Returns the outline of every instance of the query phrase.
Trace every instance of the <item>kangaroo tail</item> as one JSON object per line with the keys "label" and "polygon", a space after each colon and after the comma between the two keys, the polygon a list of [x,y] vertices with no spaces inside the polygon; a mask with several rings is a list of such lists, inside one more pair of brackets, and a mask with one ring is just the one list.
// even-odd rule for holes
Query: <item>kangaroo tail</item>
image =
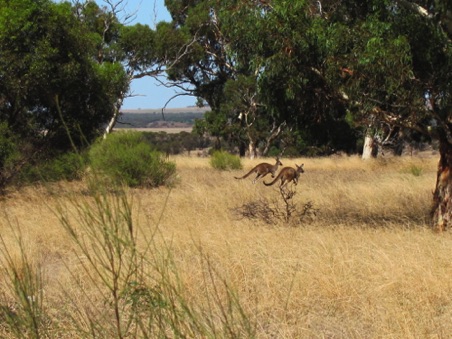
{"label": "kangaroo tail", "polygon": [[253,168],[253,169],[243,176],[241,177],[233,177],[236,179],[244,179],[246,178],[255,171],[256,167]]}
{"label": "kangaroo tail", "polygon": [[235,179],[245,179],[250,173],[247,174],[241,177],[238,177],[234,176]]}
{"label": "kangaroo tail", "polygon": [[272,181],[273,182],[268,183],[264,181],[264,184],[267,186],[271,186],[272,185],[277,181],[278,177],[276,178]]}
{"label": "kangaroo tail", "polygon": [[266,186],[270,186],[274,184],[278,179],[280,179],[282,172],[281,172],[275,177],[277,178],[273,178],[275,179],[269,183],[268,183],[264,181],[264,183]]}

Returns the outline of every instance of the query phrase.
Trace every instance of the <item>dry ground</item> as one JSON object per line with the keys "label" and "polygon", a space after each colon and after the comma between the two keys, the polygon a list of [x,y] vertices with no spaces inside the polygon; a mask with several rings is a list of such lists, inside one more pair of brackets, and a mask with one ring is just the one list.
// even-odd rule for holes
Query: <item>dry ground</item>
{"label": "dry ground", "polygon": [[[178,168],[178,181],[173,189],[134,189],[127,192],[133,207],[134,222],[144,235],[156,234],[157,243],[170,249],[186,298],[201,307],[209,303],[208,298],[216,288],[206,276],[206,261],[209,272],[213,271],[236,292],[241,305],[255,328],[256,338],[447,338],[452,332],[452,262],[451,258],[452,238],[450,233],[436,234],[428,228],[428,215],[434,186],[437,158],[403,157],[364,162],[356,157],[344,157],[313,159],[282,159],[284,166],[304,163],[305,173],[301,175],[294,200],[298,207],[310,201],[317,212],[315,218],[287,223],[281,220],[269,224],[257,219],[240,218],[235,211],[246,203],[266,200],[277,201],[280,197],[278,188],[251,183],[252,177],[239,181],[232,178],[250,170],[259,160],[243,160],[244,169],[240,171],[222,172],[211,169],[207,158],[172,157]],[[74,202],[88,199],[84,183],[64,183],[48,188],[31,187],[8,193],[1,201],[0,234],[13,257],[21,257],[13,235],[20,233],[26,251],[34,265],[41,267],[43,274],[43,295],[50,314],[58,319],[62,298],[83,308],[86,298],[95,299],[97,289],[91,286],[74,253],[74,246],[59,220],[58,205],[77,224]],[[0,306],[15,302],[5,279],[7,265],[3,264],[0,280]],[[70,319],[60,319],[60,323],[70,325]],[[84,292],[79,291],[80,281],[84,287]]]}

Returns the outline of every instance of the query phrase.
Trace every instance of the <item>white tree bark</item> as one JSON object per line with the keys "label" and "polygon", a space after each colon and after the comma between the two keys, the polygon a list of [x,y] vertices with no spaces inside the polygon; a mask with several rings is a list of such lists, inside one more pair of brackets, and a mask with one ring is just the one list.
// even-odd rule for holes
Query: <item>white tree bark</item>
{"label": "white tree bark", "polygon": [[367,134],[364,141],[363,151],[362,155],[362,159],[365,160],[376,157],[376,144],[374,139],[371,135]]}
{"label": "white tree bark", "polygon": [[121,95],[118,99],[115,105],[113,115],[110,121],[105,129],[103,136],[103,140],[107,138],[107,135],[111,133],[120,115],[120,109],[122,105],[125,95],[125,93],[121,93]]}
{"label": "white tree bark", "polygon": [[255,140],[249,139],[248,147],[249,157],[251,159],[255,159],[253,158],[257,157],[257,152],[256,145],[254,141]]}

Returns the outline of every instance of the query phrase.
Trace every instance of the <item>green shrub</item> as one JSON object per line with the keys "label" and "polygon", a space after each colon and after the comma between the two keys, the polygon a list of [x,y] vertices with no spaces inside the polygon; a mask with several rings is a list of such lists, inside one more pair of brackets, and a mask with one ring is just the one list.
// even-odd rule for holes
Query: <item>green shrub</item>
{"label": "green shrub", "polygon": [[6,165],[12,161],[17,155],[17,146],[13,135],[8,127],[7,123],[3,122],[0,125],[0,170]]}
{"label": "green shrub", "polygon": [[278,147],[274,146],[271,146],[266,156],[269,157],[276,157],[281,155],[281,151]]}
{"label": "green shrub", "polygon": [[211,166],[216,169],[221,170],[233,170],[242,169],[242,165],[239,157],[237,156],[224,151],[214,151],[212,154],[210,161]]}
{"label": "green shrub", "polygon": [[7,122],[0,122],[0,192],[2,191],[15,171],[15,165],[19,158],[18,148],[15,137],[9,128]]}
{"label": "green shrub", "polygon": [[284,151],[284,157],[291,158],[295,158],[300,157],[300,152],[296,147],[292,146],[288,146]]}
{"label": "green shrub", "polygon": [[86,167],[86,158],[87,157],[75,152],[69,152],[57,156],[53,158],[40,159],[34,164],[28,164],[22,169],[17,181],[19,183],[48,182],[54,182],[62,180],[67,180],[69,181],[81,179]]}
{"label": "green shrub", "polygon": [[0,181],[4,184],[12,183],[18,185],[27,184],[35,182],[52,182],[62,180],[72,180],[81,178],[84,171],[86,162],[80,154],[73,152],[64,153],[46,152],[30,152],[34,147],[30,145],[30,141],[19,140],[9,129],[6,123],[0,123]]}
{"label": "green shrub", "polygon": [[422,168],[415,165],[412,165],[409,170],[409,171],[412,175],[417,177],[422,175],[423,174],[423,170]]}
{"label": "green shrub", "polygon": [[170,179],[174,176],[176,168],[174,163],[166,161],[162,153],[154,150],[149,144],[145,142],[141,133],[133,132],[120,132],[111,134],[104,140],[100,140],[93,145],[89,152],[89,158],[92,169],[94,173],[104,175],[104,178],[114,184],[124,184],[131,187],[144,186],[156,187],[170,184]]}

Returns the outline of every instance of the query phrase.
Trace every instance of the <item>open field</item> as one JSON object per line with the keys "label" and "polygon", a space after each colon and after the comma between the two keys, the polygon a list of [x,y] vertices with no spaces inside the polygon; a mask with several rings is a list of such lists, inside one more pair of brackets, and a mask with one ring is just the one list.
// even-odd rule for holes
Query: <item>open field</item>
{"label": "open field", "polygon": [[206,107],[188,106],[189,107],[171,108],[164,108],[166,109],[158,108],[152,108],[130,109],[122,109],[121,112],[126,114],[130,113],[141,114],[152,114],[154,113],[158,114],[162,114],[162,110],[164,114],[170,114],[193,113],[203,113],[210,110],[210,107]]}
{"label": "open field", "polygon": [[115,130],[130,129],[145,129],[148,131],[155,132],[164,131],[168,133],[177,133],[181,131],[186,131],[190,132],[196,120],[204,117],[205,112],[210,109],[206,107],[202,108],[196,107],[187,107],[183,108],[176,108],[161,110],[163,109],[146,109],[122,110],[118,122],[115,127]]}
{"label": "open field", "polygon": [[168,133],[175,134],[183,132],[191,133],[193,128],[191,127],[179,128],[175,127],[173,128],[124,128],[114,130],[116,131],[132,131],[147,132],[158,133],[163,132]]}
{"label": "open field", "polygon": [[[151,304],[154,309],[172,309],[181,304],[176,321],[165,313],[156,323],[172,320],[171,325],[155,337],[358,338],[447,338],[452,332],[452,262],[451,258],[452,238],[450,233],[436,234],[428,228],[429,209],[436,178],[437,157],[407,157],[382,159],[363,162],[357,157],[336,157],[316,159],[281,159],[284,166],[304,163],[305,173],[301,175],[293,201],[301,207],[310,201],[317,214],[301,220],[267,222],[240,216],[237,212],[242,206],[255,202],[280,200],[278,188],[251,183],[252,177],[239,181],[232,178],[245,173],[262,160],[243,160],[243,171],[221,172],[212,169],[206,158],[170,157],[177,164],[178,178],[174,188],[129,189],[125,197],[131,208],[130,228],[136,233],[137,250],[147,254],[140,272],[143,279],[139,284],[158,292],[160,302]],[[45,317],[41,326],[46,336],[54,338],[91,337],[90,321],[104,322],[103,338],[116,337],[114,303],[106,301],[111,291],[96,273],[105,269],[91,264],[91,253],[103,252],[94,243],[108,248],[110,243],[89,234],[92,225],[85,227],[86,215],[91,213],[98,224],[97,212],[111,219],[125,206],[113,198],[108,213],[99,212],[99,199],[87,193],[86,182],[74,182],[44,187],[31,187],[9,192],[0,202],[0,255],[10,254],[10,263],[0,258],[2,273],[0,281],[0,337],[14,337],[13,332],[2,322],[7,313],[19,318],[24,304],[32,305],[35,298],[40,300]],[[29,292],[19,302],[11,282],[28,281],[24,262],[39,273],[39,287],[35,293]],[[89,247],[85,254],[74,242],[74,234]],[[17,267],[18,275],[8,278],[11,267]],[[67,224],[73,225],[73,235],[67,232]],[[131,312],[131,305],[127,306],[122,309],[124,313]],[[173,327],[181,326],[179,334]]]}

